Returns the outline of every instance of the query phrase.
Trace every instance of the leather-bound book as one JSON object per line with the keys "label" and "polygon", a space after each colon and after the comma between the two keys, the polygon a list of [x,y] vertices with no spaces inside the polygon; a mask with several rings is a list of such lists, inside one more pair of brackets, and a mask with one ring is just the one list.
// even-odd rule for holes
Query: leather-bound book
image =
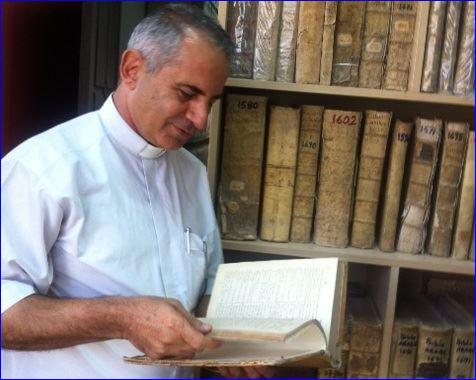
{"label": "leather-bound book", "polygon": [[349,231],[355,182],[356,155],[361,123],[361,113],[349,111],[332,110],[326,109],[324,113],[319,174],[316,193],[317,197],[314,230],[314,242],[320,245],[338,247],[347,247],[349,240]]}
{"label": "leather-bound book", "polygon": [[322,39],[322,48],[320,70],[320,76],[319,80],[321,85],[330,85],[331,83],[332,68],[334,41],[335,28],[337,13],[337,1],[325,1],[325,11],[323,32]]}
{"label": "leather-bound book", "polygon": [[270,116],[267,146],[261,218],[260,238],[267,241],[284,242],[289,241],[296,167],[299,137],[300,109],[288,107],[272,106]]}
{"label": "leather-bound book", "polygon": [[257,239],[258,219],[258,212],[260,199],[266,111],[267,98],[260,96],[252,96],[229,94],[226,99],[226,109],[224,129],[223,151],[220,182],[218,193],[219,207],[218,214],[223,239],[246,240],[253,240]]}

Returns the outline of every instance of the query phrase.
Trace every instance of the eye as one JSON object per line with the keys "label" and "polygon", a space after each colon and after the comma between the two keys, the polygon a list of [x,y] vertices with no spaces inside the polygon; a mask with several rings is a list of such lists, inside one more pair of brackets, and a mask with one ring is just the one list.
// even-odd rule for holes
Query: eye
{"label": "eye", "polygon": [[179,89],[178,91],[181,99],[184,101],[188,101],[192,99],[195,95],[194,93],[185,91],[186,90]]}

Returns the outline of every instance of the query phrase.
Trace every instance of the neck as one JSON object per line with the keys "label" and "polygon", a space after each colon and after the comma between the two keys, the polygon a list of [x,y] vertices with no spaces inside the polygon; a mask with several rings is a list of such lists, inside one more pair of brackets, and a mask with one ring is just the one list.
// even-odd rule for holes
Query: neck
{"label": "neck", "polygon": [[131,129],[138,134],[138,131],[134,124],[131,116],[127,106],[127,99],[120,85],[112,95],[112,99],[115,106],[120,115]]}

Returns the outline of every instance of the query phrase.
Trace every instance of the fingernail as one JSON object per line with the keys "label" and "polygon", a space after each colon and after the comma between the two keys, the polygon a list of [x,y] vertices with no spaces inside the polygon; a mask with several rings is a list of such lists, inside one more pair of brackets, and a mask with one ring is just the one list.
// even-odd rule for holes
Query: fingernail
{"label": "fingernail", "polygon": [[210,324],[206,323],[202,323],[201,327],[203,331],[209,331],[213,328],[212,327]]}

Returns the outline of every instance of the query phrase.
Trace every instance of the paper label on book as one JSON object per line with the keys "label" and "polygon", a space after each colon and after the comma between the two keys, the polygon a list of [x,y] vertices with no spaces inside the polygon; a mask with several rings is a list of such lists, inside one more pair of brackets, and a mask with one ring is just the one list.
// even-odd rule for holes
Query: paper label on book
{"label": "paper label on book", "polygon": [[383,51],[383,45],[380,41],[373,39],[366,44],[365,49],[368,53],[372,53],[375,54],[379,53]]}
{"label": "paper label on book", "polygon": [[347,33],[342,33],[337,36],[337,43],[339,46],[346,47],[351,46],[352,44],[353,39],[351,34]]}
{"label": "paper label on book", "polygon": [[410,22],[407,20],[397,20],[394,24],[395,31],[400,33],[407,32],[410,30]]}

